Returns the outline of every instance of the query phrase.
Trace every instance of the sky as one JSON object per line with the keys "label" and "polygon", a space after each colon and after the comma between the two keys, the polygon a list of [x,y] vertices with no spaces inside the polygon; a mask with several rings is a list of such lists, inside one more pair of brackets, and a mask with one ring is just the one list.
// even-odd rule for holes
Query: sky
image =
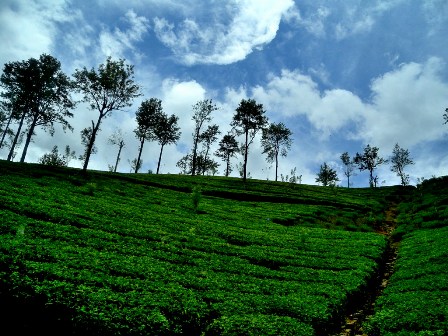
{"label": "sky", "polygon": [[[378,147],[380,157],[389,158],[396,143],[408,150],[415,164],[405,167],[413,185],[422,178],[448,175],[448,125],[444,123],[443,114],[448,105],[448,0],[296,0],[126,0],[1,0],[0,5],[0,64],[40,57],[44,52],[60,60],[64,72],[70,76],[79,68],[96,68],[110,56],[134,66],[136,83],[140,85],[142,95],[123,111],[115,111],[102,123],[96,144],[98,152],[91,157],[88,169],[106,170],[114,163],[119,148],[107,142],[117,129],[124,133],[125,145],[117,171],[130,172],[130,161],[138,156],[138,142],[133,131],[136,127],[135,113],[144,99],[161,98],[164,113],[178,115],[182,134],[178,144],[164,147],[160,173],[178,174],[177,161],[192,150],[193,138],[192,106],[200,100],[212,99],[219,109],[212,116],[212,123],[220,125],[221,137],[231,130],[230,124],[241,99],[254,99],[263,105],[270,122],[283,123],[292,131],[293,143],[288,155],[279,159],[279,174],[290,175],[294,167],[304,183],[314,184],[319,167],[325,162],[337,171],[342,187],[347,185],[340,156],[344,151],[353,156],[367,145]],[[87,104],[78,104],[69,122],[74,128],[73,133],[57,127],[54,137],[38,129],[25,161],[34,163],[57,144],[61,151],[67,144],[79,155],[83,153],[80,131],[98,119],[98,112],[89,110]],[[258,135],[249,149],[248,171],[254,179],[274,179],[275,168],[265,160]],[[155,171],[160,147],[155,141],[144,145],[142,172]],[[386,163],[376,170],[380,185],[397,185],[401,181]],[[368,172],[357,170],[352,182],[354,187],[368,187]],[[71,160],[69,166],[82,167],[82,161]],[[231,161],[234,166],[243,160],[241,155]],[[218,174],[223,175],[225,164],[220,165]],[[6,158],[7,152],[2,148],[0,158]],[[239,176],[235,168],[232,176]],[[20,148],[16,160],[20,158]]]}

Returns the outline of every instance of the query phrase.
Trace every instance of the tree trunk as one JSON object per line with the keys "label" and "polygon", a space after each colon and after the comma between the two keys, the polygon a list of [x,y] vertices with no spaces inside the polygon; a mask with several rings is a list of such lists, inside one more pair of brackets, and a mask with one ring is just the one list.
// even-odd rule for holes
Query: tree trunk
{"label": "tree trunk", "polygon": [[159,157],[158,164],[156,174],[159,174],[159,170],[162,156],[163,149],[164,147],[164,143],[163,145],[162,143],[160,152]]}
{"label": "tree trunk", "polygon": [[245,133],[245,150],[244,157],[243,174],[243,182],[246,182],[246,179],[247,175],[246,175],[248,152],[248,129]]}
{"label": "tree trunk", "polygon": [[138,173],[139,167],[140,169],[140,164],[141,156],[145,140],[144,136],[143,138],[142,136],[140,142],[139,152],[137,160],[135,167],[134,173]]}
{"label": "tree trunk", "polygon": [[194,143],[193,151],[192,164],[192,175],[193,177],[196,173],[196,168],[197,152],[197,148],[199,140],[199,134],[198,132],[195,136]]}
{"label": "tree trunk", "polygon": [[28,147],[31,141],[32,135],[33,137],[35,127],[37,122],[38,115],[36,113],[33,117],[33,120],[30,126],[30,128],[28,132],[22,154],[20,161],[22,163],[24,162],[27,152]]}
{"label": "tree trunk", "polygon": [[275,157],[276,164],[275,175],[275,179],[276,183],[278,180],[278,176],[277,178],[278,174],[278,152]]}
{"label": "tree trunk", "polygon": [[12,119],[13,113],[11,113],[8,119],[8,121],[2,136],[2,138],[0,142],[0,148],[4,147],[3,146],[4,140],[8,131],[10,124]]}
{"label": "tree trunk", "polygon": [[86,155],[83,167],[83,172],[85,173],[87,170],[88,165],[96,137],[96,135],[99,129],[100,123],[102,118],[102,114],[100,112],[100,118],[99,116],[96,126],[92,120],[92,132],[91,137],[86,150]]}
{"label": "tree trunk", "polygon": [[228,155],[226,162],[226,171],[225,175],[227,178],[229,174],[230,164],[230,155]]}
{"label": "tree trunk", "polygon": [[20,120],[18,129],[15,136],[12,144],[11,145],[10,151],[7,158],[7,161],[11,161],[14,154],[14,150],[19,138],[21,130],[26,114],[24,111]]}
{"label": "tree trunk", "polygon": [[115,173],[117,171],[117,167],[120,160],[121,151],[124,145],[123,141],[122,143],[121,141],[119,144],[119,150],[117,156],[115,165],[114,170]]}

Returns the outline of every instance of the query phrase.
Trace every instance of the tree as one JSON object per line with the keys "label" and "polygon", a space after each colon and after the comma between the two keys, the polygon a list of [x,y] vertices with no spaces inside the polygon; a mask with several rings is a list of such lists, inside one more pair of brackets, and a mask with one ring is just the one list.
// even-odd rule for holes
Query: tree
{"label": "tree", "polygon": [[374,170],[380,165],[388,161],[378,156],[379,149],[376,147],[372,147],[368,144],[364,149],[364,153],[362,154],[356,153],[354,160],[355,164],[359,166],[360,171],[368,170],[370,175],[369,179],[369,183],[370,187],[376,187],[377,181],[377,177],[373,175]]}
{"label": "tree", "polygon": [[[9,162],[15,154],[15,146],[17,145],[22,133],[22,129],[27,113],[30,109],[33,96],[28,94],[33,92],[33,82],[27,79],[32,77],[31,73],[36,70],[38,61],[33,58],[25,61],[6,63],[3,70],[0,80],[1,87],[5,90],[0,95],[6,100],[2,101],[3,109],[9,112],[9,120],[8,125],[13,119],[19,121],[17,129],[11,143],[10,150],[7,159]],[[2,143],[3,143],[5,135],[5,132],[2,138]]]}
{"label": "tree", "polygon": [[330,167],[324,162],[324,164],[320,166],[320,170],[318,174],[317,175],[316,182],[320,183],[324,186],[334,186],[339,180],[339,179],[335,170]]}
{"label": "tree", "polygon": [[197,175],[197,165],[198,146],[202,139],[201,130],[204,124],[211,121],[211,114],[218,109],[211,99],[210,100],[206,99],[198,102],[193,106],[193,114],[192,119],[195,123],[194,133],[192,134],[193,138],[193,151],[191,159],[192,161],[191,166],[192,164],[191,175]]}
{"label": "tree", "polygon": [[232,157],[236,156],[237,153],[239,153],[239,148],[238,143],[235,138],[235,137],[229,134],[226,134],[219,143],[219,147],[215,153],[215,155],[221,158],[226,164],[225,176],[228,177],[232,169],[231,168],[230,161]]}
{"label": "tree", "polygon": [[121,130],[116,130],[111,136],[108,140],[108,143],[118,146],[118,151],[116,159],[115,164],[111,169],[112,173],[117,171],[118,164],[120,160],[121,152],[125,144]]}
{"label": "tree", "polygon": [[[221,133],[219,130],[219,126],[217,125],[209,125],[205,131],[200,135],[200,142],[202,142],[204,146],[203,150],[204,162],[206,162],[210,163],[215,162],[209,158],[208,156],[211,145],[218,139],[217,135]],[[210,165],[206,165],[202,170],[202,171],[203,176],[208,169]]]}
{"label": "tree", "polygon": [[393,153],[390,159],[391,165],[391,171],[396,173],[400,177],[402,186],[405,186],[409,184],[409,175],[404,173],[404,168],[408,165],[414,164],[413,160],[409,156],[409,151],[402,148],[397,143],[393,149]]}
{"label": "tree", "polygon": [[139,86],[134,83],[134,69],[132,65],[125,64],[123,59],[114,62],[109,56],[104,64],[99,65],[98,70],[92,69],[88,71],[85,67],[81,70],[76,70],[74,74],[76,90],[83,94],[83,101],[90,104],[90,110],[95,111],[99,113],[96,123],[92,120],[92,126],[88,128],[88,141],[85,145],[83,171],[86,171],[90,160],[97,134],[100,129],[101,122],[111,114],[115,110],[119,110],[132,105],[133,99],[141,95]]}
{"label": "tree", "polygon": [[192,158],[192,154],[188,154],[184,156],[176,163],[176,165],[177,167],[181,169],[180,175],[181,174],[191,174],[192,168],[192,162],[193,162]]}
{"label": "tree", "polygon": [[67,128],[73,130],[66,118],[74,117],[70,111],[75,105],[70,96],[72,84],[68,77],[62,72],[60,63],[57,59],[50,55],[42,54],[39,59],[30,58],[28,61],[16,62],[6,64],[1,79],[2,87],[7,91],[2,94],[6,99],[11,112],[11,116],[20,119],[19,125],[8,159],[10,159],[20,133],[24,122],[26,121],[28,127],[24,146],[20,162],[24,162],[30,142],[35,134],[35,129],[40,126],[49,131],[52,136],[55,132],[53,124],[58,123],[62,124],[64,132]]}
{"label": "tree", "polygon": [[245,141],[242,146],[242,152],[244,156],[243,171],[243,180],[245,183],[247,176],[247,161],[250,143],[252,143],[258,131],[264,128],[268,121],[264,111],[262,104],[257,104],[255,100],[251,99],[246,100],[242,99],[235,113],[231,124],[237,135],[244,135]]}
{"label": "tree", "polygon": [[66,146],[65,150],[65,154],[60,154],[57,145],[55,145],[50,153],[47,153],[40,157],[38,161],[41,164],[52,166],[65,167],[67,167],[71,158],[75,157],[75,152],[70,149],[69,145]]}
{"label": "tree", "polygon": [[349,152],[344,152],[340,157],[341,161],[342,160],[344,167],[344,174],[347,178],[347,187],[350,188],[350,176],[354,176],[356,175],[354,171],[355,169],[355,164],[354,160],[351,159],[348,153]]}
{"label": "tree", "polygon": [[156,174],[159,174],[160,165],[163,151],[165,145],[174,144],[179,140],[181,133],[177,123],[178,121],[178,117],[172,114],[169,118],[166,114],[162,113],[156,123],[154,130],[154,139],[158,141],[158,142],[161,147],[158,162]]}
{"label": "tree", "polygon": [[283,123],[271,123],[268,128],[263,129],[261,142],[263,149],[263,154],[267,154],[267,162],[271,163],[275,162],[275,181],[279,180],[278,179],[278,156],[286,157],[287,153],[291,146],[292,141],[291,137],[292,133]]}
{"label": "tree", "polygon": [[134,132],[139,140],[140,143],[137,161],[138,164],[135,165],[135,173],[137,173],[142,164],[141,163],[141,156],[143,148],[144,143],[146,140],[150,141],[155,139],[154,130],[157,124],[162,117],[163,109],[161,104],[161,100],[155,98],[151,98],[151,99],[143,101],[141,105],[136,113],[136,118],[138,126]]}

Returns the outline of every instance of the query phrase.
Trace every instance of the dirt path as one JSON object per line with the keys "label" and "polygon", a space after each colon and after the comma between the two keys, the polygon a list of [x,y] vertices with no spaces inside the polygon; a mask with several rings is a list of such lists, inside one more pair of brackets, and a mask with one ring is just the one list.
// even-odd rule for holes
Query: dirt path
{"label": "dirt path", "polygon": [[346,316],[345,324],[341,328],[341,332],[332,336],[369,336],[363,332],[362,327],[363,322],[367,320],[374,313],[375,303],[376,299],[380,296],[385,287],[388,285],[389,279],[393,272],[395,263],[397,257],[398,243],[392,240],[391,235],[396,226],[397,208],[397,203],[391,203],[385,213],[386,218],[384,223],[377,231],[377,232],[386,236],[388,240],[388,245],[385,254],[384,260],[380,268],[378,277],[374,283],[372,290],[365,298],[365,302],[361,307],[357,307]]}

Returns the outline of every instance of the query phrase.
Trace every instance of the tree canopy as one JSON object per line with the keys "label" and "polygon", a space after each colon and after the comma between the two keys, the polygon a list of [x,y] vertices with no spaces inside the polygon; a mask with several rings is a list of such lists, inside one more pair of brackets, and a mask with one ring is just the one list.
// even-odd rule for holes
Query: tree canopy
{"label": "tree canopy", "polygon": [[413,160],[410,158],[410,154],[408,150],[400,147],[397,142],[394,148],[392,155],[390,159],[391,165],[391,171],[396,173],[400,177],[401,181],[401,185],[405,186],[409,184],[409,175],[404,173],[404,168],[409,165],[414,164]]}
{"label": "tree canopy", "polygon": [[100,64],[97,70],[92,68],[90,71],[85,67],[80,70],[77,69],[73,75],[75,79],[75,89],[83,95],[83,101],[89,104],[90,110],[99,112],[96,124],[92,119],[91,124],[84,133],[84,136],[88,136],[86,143],[84,158],[83,170],[86,171],[94,145],[102,120],[111,114],[112,111],[119,110],[132,105],[134,99],[141,95],[139,86],[134,81],[134,67],[125,63],[123,59],[115,61],[108,57],[105,64]]}
{"label": "tree canopy", "polygon": [[247,163],[249,147],[253,141],[257,132],[264,128],[268,122],[264,109],[262,104],[258,104],[254,99],[242,99],[233,117],[231,124],[237,135],[244,135],[245,140],[242,146],[242,152],[244,156],[243,171],[243,180],[245,183],[247,176]]}
{"label": "tree canopy", "polygon": [[376,187],[377,183],[377,177],[373,177],[373,173],[376,168],[382,164],[388,161],[382,158],[378,155],[379,147],[372,147],[368,144],[364,149],[364,153],[362,154],[356,153],[354,161],[359,167],[359,171],[369,170],[369,183],[370,187]]}
{"label": "tree canopy", "polygon": [[39,59],[31,58],[25,61],[6,63],[4,67],[0,81],[3,88],[2,97],[5,99],[4,104],[9,110],[11,118],[19,120],[19,125],[8,156],[8,161],[12,158],[14,150],[21,132],[24,123],[27,123],[26,139],[22,154],[20,161],[24,162],[30,142],[35,134],[35,129],[40,126],[49,131],[52,136],[55,132],[54,123],[61,123],[64,131],[72,128],[67,119],[73,117],[73,114],[69,111],[74,108],[75,104],[70,95],[72,88],[72,83],[68,77],[62,72],[60,63],[57,59],[50,55],[42,54]]}
{"label": "tree canopy", "polygon": [[316,182],[320,183],[324,186],[334,186],[339,180],[338,175],[337,177],[337,172],[329,166],[324,161],[324,164],[320,166],[320,170],[317,175]]}
{"label": "tree canopy", "polygon": [[267,154],[267,161],[271,163],[275,161],[275,182],[278,178],[278,156],[286,157],[288,151],[291,147],[292,141],[291,137],[292,133],[283,123],[271,123],[268,128],[263,129],[261,142],[263,149],[263,154]]}
{"label": "tree canopy", "polygon": [[146,140],[150,141],[156,139],[154,132],[163,114],[162,101],[156,98],[152,98],[142,102],[136,113],[137,128],[134,131],[140,143],[139,148],[138,154],[137,163],[134,168],[134,172],[137,173],[140,167],[142,166],[141,159],[144,143]]}

